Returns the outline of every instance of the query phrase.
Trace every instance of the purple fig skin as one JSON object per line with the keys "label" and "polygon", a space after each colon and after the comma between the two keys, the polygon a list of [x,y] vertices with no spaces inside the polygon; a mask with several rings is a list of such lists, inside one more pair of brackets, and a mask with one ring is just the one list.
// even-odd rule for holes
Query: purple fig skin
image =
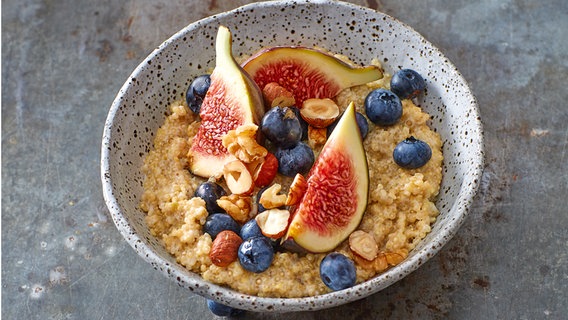
{"label": "purple fig skin", "polygon": [[289,238],[281,243],[281,247],[287,251],[300,254],[306,254],[310,252],[308,251],[299,245],[291,238]]}

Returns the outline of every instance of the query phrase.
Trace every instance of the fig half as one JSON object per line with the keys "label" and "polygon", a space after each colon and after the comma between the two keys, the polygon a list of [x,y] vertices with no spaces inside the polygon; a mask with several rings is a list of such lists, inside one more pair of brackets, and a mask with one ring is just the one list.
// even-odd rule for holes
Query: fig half
{"label": "fig half", "polygon": [[216,40],[216,64],[211,76],[211,84],[203,101],[200,112],[201,123],[189,153],[191,158],[190,169],[193,174],[207,178],[214,176],[219,177],[223,172],[224,164],[235,159],[222,144],[222,138],[228,131],[233,130],[242,125],[252,123],[258,124],[264,112],[262,93],[258,87],[236,62],[232,54],[232,36],[228,28],[220,25]]}
{"label": "fig half", "polygon": [[290,47],[278,46],[264,49],[252,56],[242,64],[245,71],[249,74],[259,87],[263,88],[270,83],[275,82],[287,90],[293,93],[297,107],[301,106],[304,100],[312,98],[331,98],[337,95],[343,89],[377,80],[383,77],[382,70],[376,66],[354,67],[329,54],[315,49],[303,47]]}
{"label": "fig half", "polygon": [[369,175],[367,161],[361,135],[357,124],[354,104],[352,102],[346,110],[318,156],[307,178],[307,189],[302,199],[293,212],[293,217],[283,241],[293,239],[294,243],[311,252],[318,253],[331,251],[349,236],[359,225],[367,205],[369,189]]}

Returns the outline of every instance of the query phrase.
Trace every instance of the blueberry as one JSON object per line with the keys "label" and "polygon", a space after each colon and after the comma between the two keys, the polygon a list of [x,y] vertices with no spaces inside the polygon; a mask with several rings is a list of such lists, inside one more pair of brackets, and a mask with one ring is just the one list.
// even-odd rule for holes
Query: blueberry
{"label": "blueberry", "polygon": [[367,117],[374,123],[378,125],[386,126],[394,124],[399,120],[402,115],[402,105],[398,96],[390,91],[382,88],[371,91],[367,96],[364,104]]}
{"label": "blueberry", "polygon": [[425,142],[417,139],[412,136],[397,144],[393,152],[393,156],[394,160],[400,167],[408,169],[415,169],[423,166],[431,159],[432,153],[430,146]]}
{"label": "blueberry", "polygon": [[240,227],[238,223],[229,215],[224,213],[215,213],[217,214],[212,214],[207,217],[203,229],[204,232],[209,234],[213,240],[221,231],[228,230],[233,231],[238,234],[240,233]]}
{"label": "blueberry", "polygon": [[273,260],[274,254],[273,246],[270,240],[264,236],[262,237],[256,237],[246,240],[239,246],[238,253],[239,261],[243,268],[251,272],[260,273],[269,268]]}
{"label": "blueberry", "polygon": [[219,184],[210,181],[206,181],[197,187],[194,196],[202,198],[205,201],[207,210],[210,214],[222,212],[226,212],[217,205],[216,201],[221,197],[226,195],[226,191]]}
{"label": "blueberry", "polygon": [[302,138],[302,129],[298,118],[293,110],[288,107],[281,107],[277,106],[269,110],[264,116],[261,122],[261,130],[265,137],[278,147],[285,148],[290,148],[295,146]]}
{"label": "blueberry", "polygon": [[214,314],[221,317],[230,317],[237,316],[243,313],[245,311],[244,310],[233,308],[229,306],[224,305],[213,300],[208,299],[207,301],[207,305],[210,311]]}
{"label": "blueberry", "polygon": [[366,118],[362,113],[356,112],[356,120],[363,140],[364,139],[365,139],[368,133],[369,129],[368,122]]}
{"label": "blueberry", "polygon": [[308,138],[308,124],[301,116],[299,108],[295,107],[290,107],[294,112],[300,123],[300,124],[302,131],[302,135],[300,140],[307,140]]}
{"label": "blueberry", "polygon": [[413,70],[409,69],[402,69],[395,73],[391,79],[390,85],[391,91],[398,95],[400,99],[410,99],[415,97],[423,91],[426,87],[425,81],[420,74]]}
{"label": "blueberry", "polygon": [[334,252],[326,255],[320,264],[320,275],[322,280],[326,286],[335,291],[342,290],[353,286],[356,282],[356,269],[353,261],[344,255],[339,253]]}
{"label": "blueberry", "polygon": [[187,90],[186,95],[186,101],[189,107],[194,113],[199,114],[202,103],[205,96],[210,86],[211,80],[209,75],[202,75],[195,78],[190,85]]}
{"label": "blueberry", "polygon": [[293,177],[298,173],[305,174],[309,171],[315,161],[315,157],[312,149],[304,142],[299,142],[295,147],[288,149],[279,148],[274,152],[275,156],[278,160],[278,172],[286,176]]}
{"label": "blueberry", "polygon": [[240,232],[240,236],[242,240],[247,240],[251,238],[264,236],[262,232],[255,219],[251,219],[242,226]]}
{"label": "blueberry", "polygon": [[[358,112],[356,112],[356,119],[358,127],[362,137],[362,139],[365,139],[368,133],[369,128],[367,119],[364,115]],[[339,116],[332,124],[327,127],[327,137],[329,137],[336,126],[340,118]]]}

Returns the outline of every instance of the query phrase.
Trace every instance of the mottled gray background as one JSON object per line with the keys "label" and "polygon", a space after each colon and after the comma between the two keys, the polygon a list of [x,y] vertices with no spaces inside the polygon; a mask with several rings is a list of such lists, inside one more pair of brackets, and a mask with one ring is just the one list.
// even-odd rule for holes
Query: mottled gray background
{"label": "mottled gray background", "polygon": [[[253,1],[165,1],[10,0],[2,2],[2,316],[6,319],[212,319],[203,299],[180,288],[147,265],[123,240],[113,224],[103,201],[99,176],[100,142],[105,118],[113,98],[129,74],[154,47],[192,21]],[[354,0],[355,3],[379,9],[409,24],[444,51],[464,74],[478,99],[485,128],[487,163],[480,192],[470,216],[456,237],[432,260],[402,281],[366,299],[326,311],[296,314],[247,314],[246,319],[520,319],[566,319],[568,312],[568,124],[568,34],[568,4],[566,0],[484,0],[480,1],[418,0]]]}

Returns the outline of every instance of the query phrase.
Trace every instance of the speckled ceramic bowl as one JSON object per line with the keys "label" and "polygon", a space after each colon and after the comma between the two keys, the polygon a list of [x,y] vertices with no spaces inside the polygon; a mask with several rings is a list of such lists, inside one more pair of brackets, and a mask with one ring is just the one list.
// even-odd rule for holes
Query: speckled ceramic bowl
{"label": "speckled ceramic bowl", "polygon": [[[464,220],[477,188],[483,168],[482,129],[475,100],[467,84],[458,71],[439,50],[408,26],[385,14],[350,4],[330,0],[308,1],[295,0],[257,3],[207,18],[191,24],[163,43],[138,66],[120,90],[110,110],[105,124],[102,146],[101,174],[105,199],[117,227],[131,246],[156,269],[190,291],[237,308],[260,311],[296,311],[328,308],[366,297],[405,277],[433,256],[456,232]],[[145,214],[139,208],[143,179],[141,168],[144,156],[150,151],[156,130],[164,121],[167,106],[172,102],[183,98],[191,79],[214,66],[214,41],[219,24],[227,26],[233,31],[234,55],[250,54],[265,46],[286,45],[318,46],[346,55],[358,64],[365,64],[376,57],[383,61],[386,71],[390,73],[401,67],[415,69],[427,79],[428,92],[418,102],[432,117],[431,126],[442,136],[444,157],[443,179],[437,205],[441,212],[430,233],[401,264],[363,283],[342,291],[308,298],[281,299],[250,296],[206,282],[200,276],[183,269],[150,232],[144,221]]]}

